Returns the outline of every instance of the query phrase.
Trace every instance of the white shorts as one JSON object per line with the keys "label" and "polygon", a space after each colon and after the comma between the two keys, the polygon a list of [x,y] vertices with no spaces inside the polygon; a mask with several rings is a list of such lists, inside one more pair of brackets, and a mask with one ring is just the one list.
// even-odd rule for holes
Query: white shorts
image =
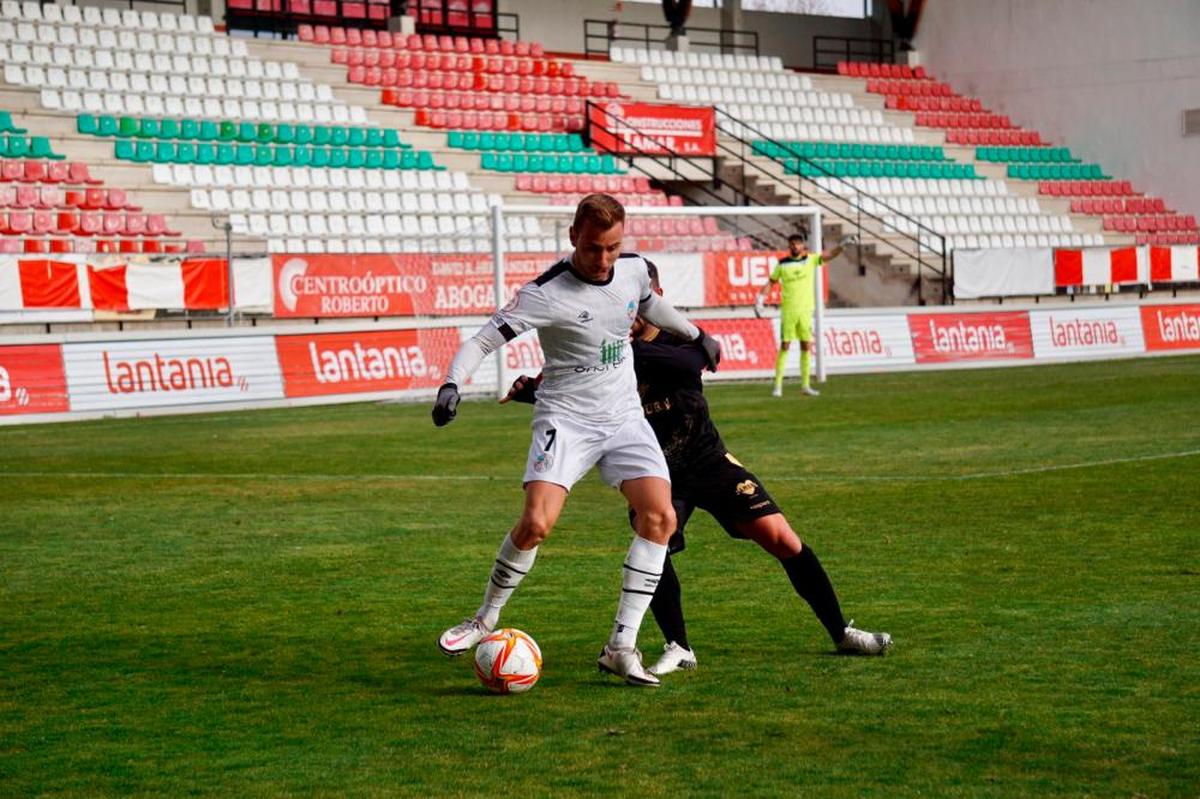
{"label": "white shorts", "polygon": [[615,429],[595,427],[561,415],[547,415],[533,419],[532,438],[523,482],[544,481],[560,485],[568,490],[594,466],[598,465],[602,479],[611,486],[618,487],[626,480],[648,477],[659,477],[669,482],[669,471],[654,432],[644,417],[638,416]]}

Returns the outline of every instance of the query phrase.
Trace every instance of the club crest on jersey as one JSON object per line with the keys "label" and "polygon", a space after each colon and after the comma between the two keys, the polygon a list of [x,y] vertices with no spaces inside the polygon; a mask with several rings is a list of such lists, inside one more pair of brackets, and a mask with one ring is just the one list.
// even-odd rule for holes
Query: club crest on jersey
{"label": "club crest on jersey", "polygon": [[757,484],[751,480],[745,480],[736,485],[735,490],[738,495],[745,496],[752,496],[757,492],[758,488]]}
{"label": "club crest on jersey", "polygon": [[634,300],[630,300],[627,305],[626,312],[627,316],[629,320],[633,320],[635,318],[637,311],[637,304]]}
{"label": "club crest on jersey", "polygon": [[580,323],[587,323],[593,321],[594,317],[590,311],[585,309],[578,314],[577,319]]}
{"label": "club crest on jersey", "polygon": [[534,462],[533,467],[534,471],[538,473],[544,473],[553,466],[553,454],[544,452],[537,455]]}

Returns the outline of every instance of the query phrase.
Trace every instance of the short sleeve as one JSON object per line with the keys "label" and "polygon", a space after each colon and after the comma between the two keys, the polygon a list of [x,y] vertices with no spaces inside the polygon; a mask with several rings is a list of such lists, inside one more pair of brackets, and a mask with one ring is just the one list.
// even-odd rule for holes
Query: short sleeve
{"label": "short sleeve", "polygon": [[778,261],[769,276],[769,281],[773,282],[777,282],[781,280],[783,269],[781,263]]}
{"label": "short sleeve", "polygon": [[521,287],[511,300],[493,315],[491,322],[504,336],[505,340],[510,340],[530,330],[545,326],[551,321],[543,289],[534,282],[530,282]]}

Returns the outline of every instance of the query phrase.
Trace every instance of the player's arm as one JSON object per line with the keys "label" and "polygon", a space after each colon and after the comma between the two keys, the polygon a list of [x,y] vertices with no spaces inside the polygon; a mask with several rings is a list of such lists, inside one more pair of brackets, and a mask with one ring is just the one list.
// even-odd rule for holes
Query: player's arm
{"label": "player's arm", "polygon": [[634,350],[636,363],[640,374],[643,370],[648,374],[670,377],[674,375],[697,376],[707,367],[706,357],[697,347],[672,345],[640,346]]}
{"label": "player's arm", "polygon": [[852,234],[844,237],[834,246],[822,252],[822,258],[823,262],[828,262],[836,258],[843,253],[846,244],[858,243],[858,237]]}
{"label": "player's arm", "polygon": [[719,343],[700,328],[690,322],[670,304],[653,291],[649,291],[647,296],[642,299],[639,306],[639,314],[647,321],[659,328],[694,343],[704,355],[708,369],[715,372],[721,356]]}
{"label": "player's arm", "polygon": [[543,305],[540,293],[534,290],[533,283],[521,288],[512,302],[496,314],[474,335],[460,346],[447,371],[445,381],[439,389],[432,412],[433,421],[436,426],[444,426],[455,418],[460,398],[458,387],[466,382],[487,356],[515,337],[535,327],[540,319],[539,310]]}

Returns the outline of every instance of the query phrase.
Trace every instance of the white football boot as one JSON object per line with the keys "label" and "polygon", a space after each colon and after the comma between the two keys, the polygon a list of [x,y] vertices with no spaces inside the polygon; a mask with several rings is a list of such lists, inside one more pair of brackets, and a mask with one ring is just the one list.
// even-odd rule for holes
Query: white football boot
{"label": "white football boot", "polygon": [[854,622],[851,620],[844,630],[844,637],[837,647],[840,652],[867,655],[883,655],[892,647],[892,637],[887,633],[874,633],[858,629],[852,626]]}
{"label": "white football boot", "polygon": [[492,632],[491,628],[486,627],[478,617],[467,619],[463,622],[447,630],[439,637],[438,646],[444,654],[451,657],[460,655],[470,650],[482,639]]}
{"label": "white football boot", "polygon": [[655,664],[647,670],[652,674],[660,676],[679,670],[693,670],[697,668],[697,662],[694,652],[672,641],[664,645],[664,652]]}
{"label": "white football boot", "polygon": [[815,397],[820,397],[820,392],[810,386],[802,386],[800,390],[801,394],[808,396]]}
{"label": "white football boot", "polygon": [[597,661],[598,668],[601,672],[615,675],[624,678],[626,682],[632,685],[646,687],[657,687],[661,684],[658,679],[644,668],[642,664],[640,651],[635,648],[614,649],[606,644]]}
{"label": "white football boot", "polygon": [[773,388],[771,396],[777,398],[783,396],[782,386],[777,386]]}

